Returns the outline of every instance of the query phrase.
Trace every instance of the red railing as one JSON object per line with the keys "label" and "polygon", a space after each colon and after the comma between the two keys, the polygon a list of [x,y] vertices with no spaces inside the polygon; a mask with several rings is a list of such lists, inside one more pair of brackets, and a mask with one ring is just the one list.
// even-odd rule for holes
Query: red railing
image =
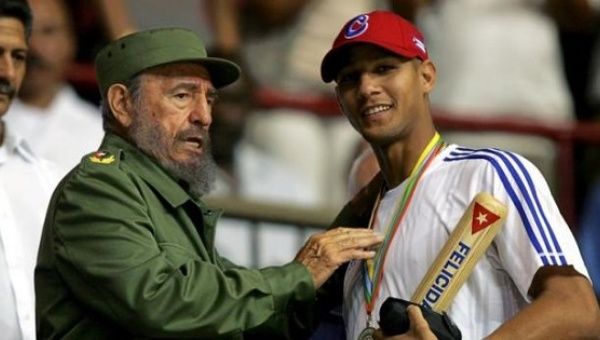
{"label": "red railing", "polygon": [[74,63],[69,67],[68,74],[68,80],[76,86],[88,90],[97,88],[97,85],[95,71],[93,65],[89,64],[78,63]]}

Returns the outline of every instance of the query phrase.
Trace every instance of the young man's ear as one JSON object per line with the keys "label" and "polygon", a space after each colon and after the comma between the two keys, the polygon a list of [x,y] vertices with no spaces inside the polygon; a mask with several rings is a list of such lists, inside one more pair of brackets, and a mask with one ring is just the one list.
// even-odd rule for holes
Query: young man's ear
{"label": "young man's ear", "polygon": [[421,82],[425,93],[428,93],[432,91],[435,85],[436,81],[436,70],[435,66],[432,61],[428,59],[420,63],[419,69]]}
{"label": "young man's ear", "polygon": [[107,92],[107,104],[116,120],[124,127],[129,127],[132,121],[133,110],[133,106],[130,98],[128,89],[125,85],[116,83],[110,86]]}

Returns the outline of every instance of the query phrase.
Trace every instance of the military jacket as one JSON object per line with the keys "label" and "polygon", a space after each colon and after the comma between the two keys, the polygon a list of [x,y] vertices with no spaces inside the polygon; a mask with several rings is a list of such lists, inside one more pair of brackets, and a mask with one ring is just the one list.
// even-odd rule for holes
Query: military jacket
{"label": "military jacket", "polygon": [[243,338],[246,333],[272,332],[273,336],[289,336],[289,329],[304,327],[300,311],[309,311],[315,299],[314,285],[307,269],[296,261],[279,267],[256,270],[239,267],[220,257],[214,246],[215,224],[221,212],[211,209],[189,195],[180,184],[155,162],[134,146],[116,135],[106,134],[99,152],[85,156],[79,165],[65,177],[54,192],[46,217],[35,276],[37,332],[39,339],[59,339],[202,338]]}

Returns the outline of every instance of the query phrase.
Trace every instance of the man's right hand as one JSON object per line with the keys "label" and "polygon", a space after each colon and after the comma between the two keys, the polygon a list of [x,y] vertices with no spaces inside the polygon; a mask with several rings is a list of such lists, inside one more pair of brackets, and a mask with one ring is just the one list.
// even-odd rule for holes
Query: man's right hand
{"label": "man's right hand", "polygon": [[318,288],[329,278],[340,265],[351,260],[358,259],[370,259],[375,256],[375,252],[372,248],[378,245],[383,241],[383,236],[369,229],[359,228],[348,228],[341,227],[316,234],[312,235],[305,245],[297,254],[295,260],[305,265],[311,274],[316,288]]}

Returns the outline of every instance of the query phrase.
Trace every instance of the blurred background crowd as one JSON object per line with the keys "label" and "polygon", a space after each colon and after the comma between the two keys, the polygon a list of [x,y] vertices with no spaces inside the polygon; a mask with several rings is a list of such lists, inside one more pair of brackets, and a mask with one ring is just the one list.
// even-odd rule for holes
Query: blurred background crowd
{"label": "blurred background crowd", "polygon": [[[586,261],[599,286],[600,256],[600,183],[600,4],[600,0],[170,0],[32,0],[34,25],[28,69],[19,97],[6,116],[7,124],[24,136],[38,155],[53,161],[67,171],[85,154],[95,150],[103,135],[93,68],[94,55],[105,42],[140,29],[163,26],[183,26],[198,32],[210,49],[209,54],[233,59],[242,66],[243,79],[220,92],[211,130],[214,156],[221,169],[214,197],[232,197],[272,205],[274,209],[286,205],[309,209],[339,209],[354,189],[348,187],[350,168],[365,146],[337,108],[333,85],[320,81],[319,64],[341,25],[353,16],[376,9],[392,9],[417,24],[425,35],[427,48],[438,69],[438,82],[431,99],[442,134],[447,141],[474,146],[492,146],[519,152],[534,162],[547,178],[565,216],[580,240]],[[312,228],[300,228],[228,217],[219,225],[217,242],[222,254],[244,265],[262,266],[287,262]],[[373,174],[372,170],[351,181],[363,183]]]}

